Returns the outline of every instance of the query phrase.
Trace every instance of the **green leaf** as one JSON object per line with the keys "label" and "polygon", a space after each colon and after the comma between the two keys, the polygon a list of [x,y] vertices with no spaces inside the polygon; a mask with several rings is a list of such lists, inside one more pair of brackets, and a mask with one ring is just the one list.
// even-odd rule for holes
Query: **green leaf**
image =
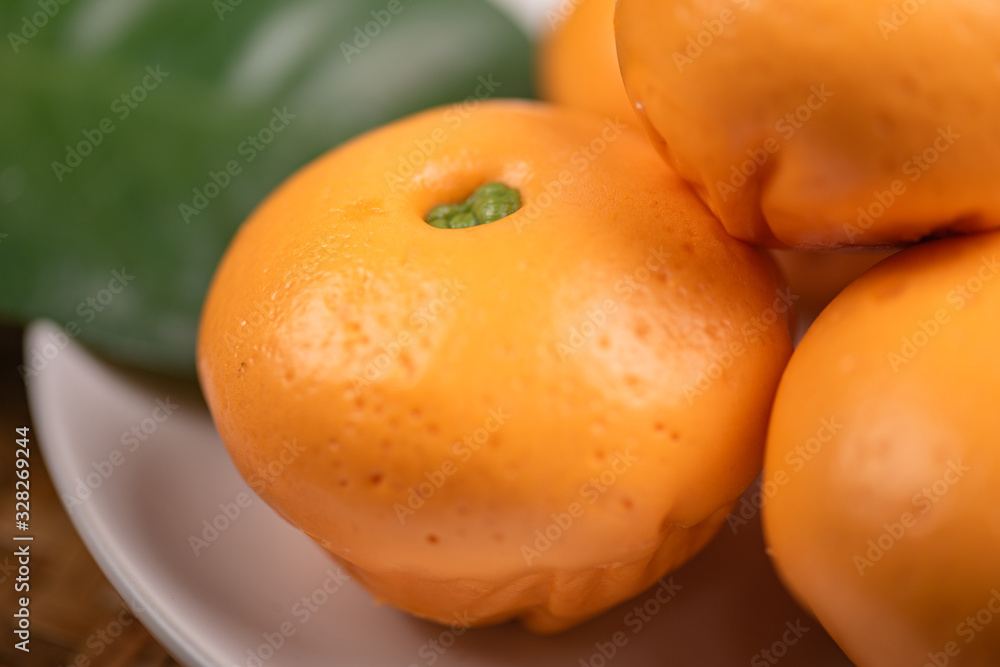
{"label": "green leaf", "polygon": [[[10,32],[0,54],[0,231],[0,318],[21,322],[47,316],[115,360],[175,374],[193,375],[197,315],[214,269],[234,231],[260,201],[296,169],[348,138],[417,110],[474,96],[485,80],[499,83],[492,96],[530,96],[532,44],[507,17],[484,0],[300,0],[233,3],[229,0],[72,0],[37,27],[37,1],[5,3],[3,22]],[[135,276],[124,287],[114,273]]]}

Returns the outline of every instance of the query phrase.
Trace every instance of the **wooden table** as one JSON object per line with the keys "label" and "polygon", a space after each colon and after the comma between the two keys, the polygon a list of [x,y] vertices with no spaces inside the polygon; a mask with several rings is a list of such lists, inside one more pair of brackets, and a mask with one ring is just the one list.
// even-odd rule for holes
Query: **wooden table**
{"label": "wooden table", "polygon": [[[0,665],[12,667],[89,667],[158,667],[178,665],[129,612],[86,549],[58,498],[35,445],[30,456],[31,527],[30,600],[30,653],[14,649],[14,612],[19,594],[14,591],[17,575],[14,533],[16,427],[31,426],[23,384],[17,372],[21,359],[21,330],[0,324],[0,484],[2,527],[0,534],[0,608],[3,628],[0,650]],[[38,436],[33,427],[30,432],[33,440]]]}

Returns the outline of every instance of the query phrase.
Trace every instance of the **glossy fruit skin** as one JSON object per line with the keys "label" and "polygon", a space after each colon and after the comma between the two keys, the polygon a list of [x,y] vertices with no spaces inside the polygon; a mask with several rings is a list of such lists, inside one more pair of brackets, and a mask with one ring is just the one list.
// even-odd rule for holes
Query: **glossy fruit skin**
{"label": "glossy fruit skin", "polygon": [[[34,0],[5,3],[5,39],[0,54],[0,157],[0,256],[0,318],[20,322],[46,316],[114,360],[172,374],[193,376],[197,319],[211,275],[233,233],[263,197],[304,162],[365,130],[419,110],[476,95],[531,95],[533,43],[506,15],[486,0],[425,0],[401,4],[402,11],[389,14],[387,0],[220,2],[180,0],[123,3],[116,16],[105,15],[108,4],[97,0],[49,3],[50,18]],[[135,278],[110,301],[101,292],[122,268]],[[52,163],[68,164],[67,149],[83,143],[88,153],[67,174]],[[37,16],[44,25],[32,33],[21,20]],[[34,35],[12,46],[11,34]],[[481,84],[480,78],[492,80],[490,91]],[[102,298],[94,307],[86,299]]]}
{"label": "glossy fruit skin", "polygon": [[[538,633],[561,630],[643,590],[703,547],[760,468],[765,427],[773,391],[790,350],[787,322],[774,308],[782,289],[778,273],[765,254],[731,238],[637,133],[584,114],[530,102],[487,102],[463,119],[453,107],[429,111],[362,136],[301,170],[269,197],[242,227],[219,267],[203,311],[198,356],[199,375],[209,407],[237,468],[267,502],[326,548],[379,599],[446,624],[461,612],[480,625],[517,617]],[[524,207],[497,222],[460,230],[434,229],[421,218],[437,204],[460,201],[487,181],[518,189]],[[290,442],[305,451],[277,477],[265,470]],[[745,346],[718,374],[710,367],[734,345]],[[750,328],[753,317],[771,322]]]}
{"label": "glossy fruit skin", "polygon": [[1000,111],[1000,88],[996,84],[996,64],[1000,58],[1000,18],[993,2],[916,3],[916,12],[903,11],[902,3],[880,0],[619,0],[616,18],[618,50],[626,87],[655,143],[736,237],[761,244],[814,249],[854,245],[896,245],[951,231],[968,232],[1000,226],[1000,135],[996,121]]}
{"label": "glossy fruit skin", "polygon": [[[887,259],[852,284],[822,313],[797,347],[778,390],[768,435],[764,481],[771,489],[763,514],[766,541],[779,572],[791,591],[813,612],[858,667],[898,667],[933,664],[931,654],[955,667],[984,667],[1000,663],[1000,477],[999,417],[994,402],[1000,391],[1000,357],[996,353],[996,332],[1000,323],[1000,234],[995,232],[922,244]],[[970,637],[967,618],[992,605],[993,622]]]}
{"label": "glossy fruit skin", "polygon": [[586,110],[604,117],[617,118],[638,128],[633,109],[626,93],[619,66],[614,33],[615,0],[578,0],[562,8],[548,12],[550,32],[543,37],[538,53],[537,66],[538,88],[541,99],[572,108]]}

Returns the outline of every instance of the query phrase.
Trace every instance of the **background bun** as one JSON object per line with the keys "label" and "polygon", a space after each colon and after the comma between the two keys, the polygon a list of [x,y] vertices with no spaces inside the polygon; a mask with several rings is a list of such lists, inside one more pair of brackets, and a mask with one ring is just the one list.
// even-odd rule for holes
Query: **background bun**
{"label": "background bun", "polygon": [[1000,222],[1000,8],[988,0],[953,2],[861,0],[619,0],[616,21],[619,56],[627,91],[657,145],[737,238],[775,246],[825,248],[849,245],[886,245],[916,241],[929,235],[995,228]]}

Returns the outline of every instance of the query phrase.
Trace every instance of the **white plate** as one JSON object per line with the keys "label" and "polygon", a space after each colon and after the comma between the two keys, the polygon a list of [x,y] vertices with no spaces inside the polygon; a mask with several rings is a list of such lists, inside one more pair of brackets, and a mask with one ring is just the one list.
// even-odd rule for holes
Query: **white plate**
{"label": "white plate", "polygon": [[580,0],[491,0],[497,5],[504,9],[530,33],[534,35],[541,32],[547,22],[546,17],[546,12],[555,12],[558,16],[560,11],[568,13]]}
{"label": "white plate", "polygon": [[[663,666],[728,667],[771,663],[752,661],[760,651],[774,647],[786,666],[847,667],[851,665],[816,622],[795,605],[781,587],[765,555],[757,519],[733,533],[726,527],[708,549],[671,577],[682,589],[664,606],[647,593],[575,629],[554,637],[536,638],[513,624],[452,635],[445,629],[372,602],[370,595],[350,581],[337,585],[338,569],[321,549],[254,496],[232,466],[199,394],[110,366],[71,341],[58,340],[56,326],[40,321],[29,328],[25,341],[26,359],[38,351],[48,363],[29,385],[29,398],[41,452],[76,528],[108,578],[144,624],[179,661],[190,665],[223,666],[446,667]],[[188,539],[215,519],[224,530],[196,555]],[[240,498],[252,499],[226,527],[220,506],[232,506]],[[620,632],[625,641],[609,661],[598,652]],[[786,630],[797,623],[808,628],[800,640]],[[648,621],[639,622],[633,608],[647,604]],[[168,417],[157,400],[177,406]],[[129,440],[134,425],[146,440]],[[303,597],[313,598],[314,612],[302,604]],[[267,634],[281,647],[271,651]],[[254,662],[254,651],[268,659]],[[796,642],[782,646],[783,636]]]}

